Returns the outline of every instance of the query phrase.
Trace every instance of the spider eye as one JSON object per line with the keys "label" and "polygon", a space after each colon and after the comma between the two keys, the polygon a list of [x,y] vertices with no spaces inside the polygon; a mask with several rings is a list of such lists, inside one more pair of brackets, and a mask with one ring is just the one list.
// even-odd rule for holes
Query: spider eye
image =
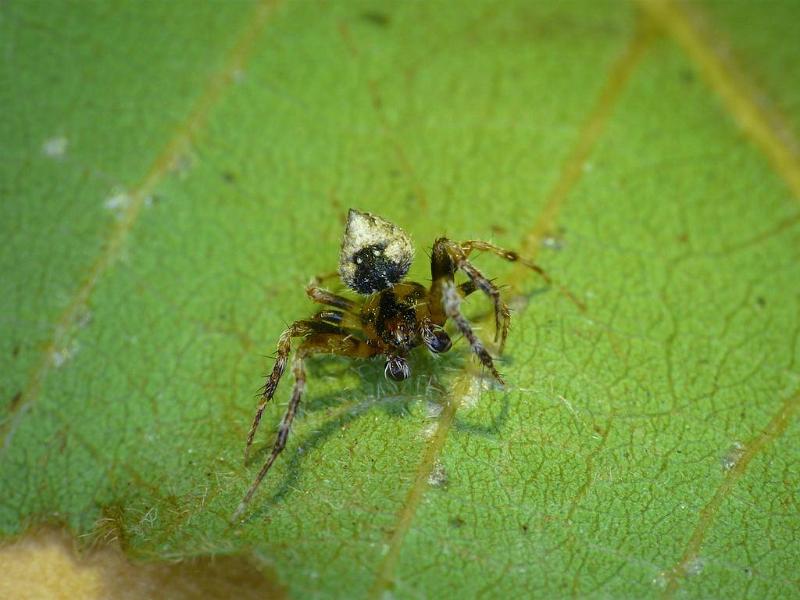
{"label": "spider eye", "polygon": [[431,352],[438,353],[446,352],[451,348],[452,344],[450,337],[444,330],[437,329],[435,330],[429,330],[423,333],[424,342]]}
{"label": "spider eye", "polygon": [[410,367],[405,359],[398,357],[390,357],[387,361],[385,368],[385,376],[396,381],[401,381],[407,379],[410,375]]}

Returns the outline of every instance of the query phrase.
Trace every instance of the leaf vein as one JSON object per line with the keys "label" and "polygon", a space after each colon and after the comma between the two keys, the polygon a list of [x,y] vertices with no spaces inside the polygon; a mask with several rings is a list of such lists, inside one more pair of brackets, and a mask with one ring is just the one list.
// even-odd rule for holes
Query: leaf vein
{"label": "leaf vein", "polygon": [[663,594],[663,598],[672,598],[677,591],[682,581],[688,574],[689,569],[698,556],[706,535],[713,525],[723,503],[731,494],[735,486],[745,473],[749,465],[758,454],[784,433],[800,408],[800,394],[796,394],[784,400],[779,409],[761,433],[745,445],[745,450],[736,464],[728,473],[712,498],[699,513],[699,519],[688,541],[683,554],[678,562],[665,572],[666,586]]}
{"label": "leaf vein", "polygon": [[156,187],[171,170],[207,122],[209,116],[224,94],[235,81],[236,73],[240,71],[250,56],[257,40],[274,8],[276,0],[261,0],[248,24],[238,36],[221,71],[211,75],[205,88],[183,122],[177,128],[165,146],[155,159],[144,177],[129,194],[130,201],[113,225],[108,233],[102,250],[87,270],[83,279],[54,325],[52,336],[45,345],[39,361],[29,377],[21,395],[22,399],[0,427],[3,441],[0,453],[5,453],[11,445],[16,431],[23,417],[35,404],[40,394],[43,383],[55,364],[56,356],[67,348],[75,334],[80,316],[98,283],[119,257],[146,201]]}
{"label": "leaf vein", "polygon": [[[542,238],[552,229],[555,220],[567,197],[581,178],[584,164],[600,137],[616,105],[634,70],[650,47],[653,37],[653,31],[640,21],[622,54],[612,65],[607,79],[596,102],[579,132],[577,140],[566,160],[555,184],[547,196],[544,208],[523,241],[522,253],[535,260]],[[374,598],[381,597],[393,584],[394,571],[405,538],[427,487],[428,478],[436,460],[443,447],[459,406],[466,395],[470,392],[473,375],[465,371],[456,379],[446,407],[441,416],[432,439],[425,449],[413,483],[398,513],[397,521],[387,541],[388,551],[378,566],[375,580],[369,595]],[[523,265],[510,274],[509,287],[515,292],[530,273]]]}
{"label": "leaf vein", "polygon": [[671,0],[635,0],[650,17],[664,29],[685,52],[689,58],[705,76],[710,87],[718,94],[736,122],[769,159],[773,167],[785,182],[796,201],[800,203],[800,145],[791,134],[791,130],[773,103],[769,102],[761,92],[757,92],[747,76],[735,62],[730,51],[717,34],[710,30],[707,20],[695,3],[690,7],[688,3]]}

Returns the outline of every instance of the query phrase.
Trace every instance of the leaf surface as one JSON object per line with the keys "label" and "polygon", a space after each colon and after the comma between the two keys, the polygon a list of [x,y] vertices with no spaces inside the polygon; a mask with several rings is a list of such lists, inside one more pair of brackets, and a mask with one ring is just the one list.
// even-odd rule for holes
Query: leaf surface
{"label": "leaf surface", "polygon": [[[800,374],[798,370],[800,209],[793,124],[775,134],[773,115],[797,123],[796,88],[768,55],[771,21],[752,35],[746,6],[710,5],[706,25],[719,17],[744,56],[751,89],[715,75],[716,47],[679,33],[695,26],[680,6],[669,3],[350,3],[172,3],[48,5],[12,2],[2,9],[2,176],[3,270],[1,531],[12,537],[41,522],[63,521],[75,534],[118,538],[131,556],[158,560],[246,552],[274,571],[292,596],[494,597],[533,593],[544,597],[797,596]],[[255,461],[242,466],[242,448],[273,346],[285,325],[314,311],[302,290],[310,276],[334,269],[345,212],[351,206],[381,214],[409,231],[419,247],[412,277],[427,280],[426,250],[435,238],[489,239],[537,259],[559,283],[553,286],[484,254],[475,263],[502,284],[515,309],[512,331],[500,366],[509,386],[496,390],[480,378],[463,342],[438,360],[416,353],[412,378],[400,386],[384,381],[382,363],[330,358],[311,361],[306,398],[287,447],[259,491],[243,523],[231,526],[228,519],[266,456],[290,391],[288,374],[262,424]],[[465,307],[488,340],[487,300],[474,294]],[[757,105],[748,93],[762,87],[775,104]],[[797,44],[779,56],[797,58]]]}

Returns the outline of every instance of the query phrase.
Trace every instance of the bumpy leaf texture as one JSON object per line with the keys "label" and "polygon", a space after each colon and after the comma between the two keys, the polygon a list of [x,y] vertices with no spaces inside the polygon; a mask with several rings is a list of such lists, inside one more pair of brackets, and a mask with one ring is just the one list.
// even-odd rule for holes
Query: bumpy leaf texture
{"label": "bumpy leaf texture", "polygon": [[[40,523],[58,522],[85,539],[116,537],[131,556],[153,560],[246,552],[274,572],[291,596],[504,597],[777,597],[798,596],[800,341],[800,159],[800,22],[797,3],[543,2],[311,2],[5,2],[0,8],[0,176],[2,247],[0,530],[9,539]],[[426,249],[437,236],[488,240],[521,250],[547,268],[556,285],[484,254],[476,263],[500,283],[516,311],[500,369],[509,383],[505,390],[486,385],[462,341],[444,358],[414,355],[412,378],[401,385],[386,383],[379,363],[325,357],[311,362],[307,396],[288,445],[240,524],[229,518],[266,455],[287,399],[290,376],[266,414],[254,462],[241,464],[244,440],[275,341],[287,323],[312,313],[302,289],[310,276],[334,269],[344,216],[350,206],[377,213],[409,230],[419,248],[412,276],[427,279]],[[464,305],[486,339],[493,335],[487,299],[475,295]]]}

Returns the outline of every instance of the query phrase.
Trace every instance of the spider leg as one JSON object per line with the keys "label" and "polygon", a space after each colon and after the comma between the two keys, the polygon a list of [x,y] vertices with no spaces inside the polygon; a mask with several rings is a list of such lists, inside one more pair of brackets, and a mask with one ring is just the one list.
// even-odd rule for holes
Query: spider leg
{"label": "spider leg", "polygon": [[323,276],[318,276],[311,279],[306,288],[306,293],[311,300],[317,303],[335,307],[342,310],[350,312],[358,312],[358,305],[354,301],[334,293],[326,289],[321,287],[322,281],[331,278],[336,274],[328,274]]}
{"label": "spider leg", "polygon": [[466,297],[475,292],[477,288],[475,284],[472,280],[468,280],[459,285],[458,284],[458,289],[459,293],[462,297]]}
{"label": "spider leg", "polygon": [[561,284],[554,282],[544,269],[535,263],[519,255],[517,252],[501,248],[491,243],[479,240],[470,240],[459,243],[466,256],[469,256],[472,250],[484,251],[488,251],[510,262],[517,262],[534,271],[550,286],[555,285],[561,293],[582,311],[586,310],[586,305],[569,290]]}
{"label": "spider leg", "polygon": [[300,402],[305,384],[305,371],[303,367],[303,357],[299,351],[293,363],[293,371],[295,378],[295,383],[290,402],[279,427],[277,437],[271,453],[234,513],[233,517],[234,521],[242,514],[257,488],[271,467],[277,457],[284,449],[291,425]]}
{"label": "spider leg", "polygon": [[322,321],[310,320],[301,320],[295,322],[281,334],[277,346],[276,359],[272,370],[262,390],[261,398],[248,434],[244,454],[244,461],[247,462],[249,451],[267,403],[272,399],[279,382],[284,372],[291,349],[291,339],[308,335],[315,332],[320,333],[329,333],[341,331],[336,326]]}
{"label": "spider leg", "polygon": [[447,281],[443,287],[444,309],[447,317],[453,320],[460,331],[469,341],[472,351],[477,355],[481,362],[492,374],[501,385],[506,384],[494,366],[493,360],[490,355],[474,332],[470,324],[460,311],[461,296],[457,288],[452,281]]}
{"label": "spider leg", "polygon": [[291,398],[278,430],[278,434],[269,457],[262,467],[231,518],[235,521],[243,512],[280,453],[284,450],[289,434],[290,429],[302,397],[306,380],[304,361],[309,355],[317,353],[331,353],[361,358],[367,358],[377,353],[377,349],[360,340],[351,337],[346,333],[327,333],[314,333],[308,336],[297,349],[292,365],[292,369],[295,380]]}
{"label": "spider leg", "polygon": [[459,244],[467,257],[474,250],[491,252],[501,258],[510,262],[519,262],[539,274],[549,286],[553,283],[549,275],[545,272],[543,268],[531,261],[521,256],[516,252],[502,248],[492,243],[480,240],[468,240]]}
{"label": "spider leg", "polygon": [[360,316],[353,313],[335,310],[326,309],[318,312],[313,319],[338,326],[340,329],[344,329],[357,331],[362,330],[363,325]]}
{"label": "spider leg", "polygon": [[[495,320],[495,343],[499,342],[499,351],[502,352],[507,337],[510,321],[510,310],[502,298],[498,288],[473,265],[468,260],[467,255],[473,248],[477,248],[477,243],[484,244],[484,242],[466,242],[460,245],[445,238],[439,238],[434,245],[433,254],[434,260],[443,253],[449,257],[451,265],[451,270],[454,274],[455,269],[460,269],[467,275],[474,286],[482,291],[491,298],[494,306]],[[487,244],[487,249],[494,246]]]}

